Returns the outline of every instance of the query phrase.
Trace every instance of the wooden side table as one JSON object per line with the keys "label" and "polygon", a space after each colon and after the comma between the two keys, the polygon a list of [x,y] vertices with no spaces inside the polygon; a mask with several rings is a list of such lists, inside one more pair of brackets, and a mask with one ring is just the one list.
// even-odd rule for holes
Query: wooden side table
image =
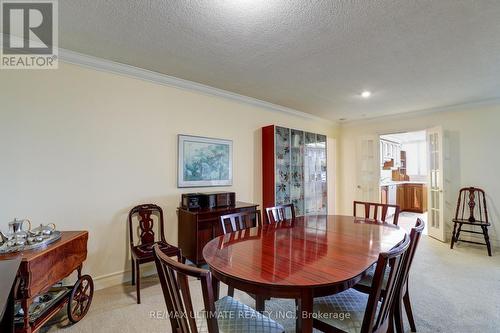
{"label": "wooden side table", "polygon": [[29,309],[35,297],[47,291],[55,284],[67,277],[77,269],[78,275],[80,279],[82,266],[87,256],[88,231],[63,231],[61,239],[53,243],[42,249],[31,250],[22,252],[0,255],[0,261],[20,257],[21,261],[18,273],[18,286],[15,291],[15,300],[20,301],[24,314],[23,323],[23,327],[16,327],[16,332],[30,333],[40,328],[68,302],[67,298],[61,300],[55,303],[51,309],[46,311],[44,314],[33,322],[30,321]]}

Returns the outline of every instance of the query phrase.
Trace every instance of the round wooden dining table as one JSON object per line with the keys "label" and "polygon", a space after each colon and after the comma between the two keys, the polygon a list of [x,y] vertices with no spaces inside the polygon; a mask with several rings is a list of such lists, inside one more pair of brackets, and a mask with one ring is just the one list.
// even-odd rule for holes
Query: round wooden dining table
{"label": "round wooden dining table", "polygon": [[[242,291],[257,295],[262,299],[271,297],[297,299],[299,307],[297,325],[297,332],[312,332],[313,318],[313,298],[338,293],[351,287],[361,280],[366,271],[377,261],[379,253],[387,251],[404,239],[405,231],[395,225],[383,223],[368,219],[336,215],[322,215],[318,216],[297,217],[292,220],[245,229],[214,238],[203,248],[203,255],[215,279]],[[263,305],[257,304],[257,310],[263,311]]]}

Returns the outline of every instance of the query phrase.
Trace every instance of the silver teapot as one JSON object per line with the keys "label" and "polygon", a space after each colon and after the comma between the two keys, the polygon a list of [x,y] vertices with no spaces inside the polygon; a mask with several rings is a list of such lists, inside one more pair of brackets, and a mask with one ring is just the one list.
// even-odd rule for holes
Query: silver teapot
{"label": "silver teapot", "polygon": [[40,224],[40,226],[30,231],[30,234],[33,236],[49,236],[56,230],[56,226],[54,223],[50,223],[46,225]]}
{"label": "silver teapot", "polygon": [[[17,244],[21,245],[24,244],[29,235],[29,231],[31,228],[31,224],[30,220],[26,219],[22,220],[21,219],[13,218],[15,219],[7,224],[9,228],[7,234],[0,232],[0,239],[2,244],[5,243]],[[26,222],[28,223],[28,227],[27,231],[23,230],[23,226]]]}
{"label": "silver teapot", "polygon": [[[28,232],[31,228],[31,224],[30,220],[26,219],[22,220],[20,219],[14,218],[14,220],[10,222],[9,223],[9,233],[10,235],[14,235],[14,238],[22,240],[22,239],[26,239],[28,236]],[[28,227],[27,231],[23,230],[23,225],[27,222],[29,226]]]}

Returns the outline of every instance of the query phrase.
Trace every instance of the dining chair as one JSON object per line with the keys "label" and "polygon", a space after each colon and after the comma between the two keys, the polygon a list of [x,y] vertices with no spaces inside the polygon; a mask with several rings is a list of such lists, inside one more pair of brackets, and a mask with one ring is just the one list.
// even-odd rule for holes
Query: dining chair
{"label": "dining chair", "polygon": [[281,222],[287,219],[287,211],[289,208],[290,212],[291,219],[295,219],[295,209],[294,204],[286,204],[284,205],[280,205],[266,208],[266,211],[267,223],[270,224],[278,222]]}
{"label": "dining chair", "polygon": [[[222,231],[224,235],[226,234],[244,229],[262,225],[261,220],[261,214],[260,210],[256,210],[252,211],[244,211],[220,216],[220,222]],[[228,296],[234,297],[234,286],[228,286]]]}
{"label": "dining chair", "polygon": [[[165,240],[164,231],[164,223],[162,208],[154,204],[143,204],[133,207],[130,211],[128,216],[129,234],[132,268],[132,275],[131,279],[132,285],[136,284],[137,300],[137,304],[141,304],[140,285],[141,278],[140,269],[140,265],[145,263],[154,261],[153,245],[158,244],[165,253],[170,256],[177,256],[179,260],[183,260],[180,249],[170,244]],[[158,221],[159,227],[159,233],[155,233],[154,220],[155,215]],[[138,234],[138,242],[134,243],[134,234]]]}
{"label": "dining chair", "polygon": [[220,221],[221,227],[223,234],[225,234],[236,231],[248,228],[262,225],[261,220],[261,214],[260,210],[253,210],[251,211],[244,211],[220,216]]}
{"label": "dining chair", "polygon": [[[388,216],[393,216],[393,221],[391,222],[397,226],[400,212],[400,207],[397,205],[385,204],[369,202],[355,201],[353,203],[353,215],[358,218],[357,211],[357,206],[363,206],[364,216],[361,217],[372,219],[386,223]],[[389,215],[393,211],[393,215]]]}
{"label": "dining chair", "polygon": [[[246,333],[268,332],[273,333],[284,332],[283,326],[231,297],[226,296],[215,302],[214,286],[210,271],[191,266],[175,261],[162,251],[158,244],[153,246],[156,265],[173,332],[182,333],[203,332],[214,333],[223,332]],[[200,280],[203,302],[203,311],[199,313],[194,313],[190,287],[188,280],[189,276]],[[191,282],[196,283],[196,279]]]}
{"label": "dining chair", "polygon": [[[479,188],[470,187],[460,189],[457,204],[455,218],[452,220],[454,224],[450,248],[453,249],[454,243],[459,241],[464,242],[482,245],[486,245],[488,254],[491,257],[491,247],[488,232],[488,227],[491,225],[488,218],[488,214],[485,196],[485,191]],[[461,231],[462,232],[477,234],[482,234],[485,240],[485,243],[459,239]],[[474,230],[462,230],[463,224],[475,227],[481,227],[482,233]]]}
{"label": "dining chair", "polygon": [[[404,269],[401,280],[402,281],[400,290],[395,301],[394,312],[395,318],[394,318],[396,330],[399,333],[404,332],[402,317],[402,310],[401,305],[404,304],[405,309],[410,326],[412,332],[416,332],[416,327],[411,304],[408,287],[408,281],[410,269],[416,252],[417,247],[424,229],[425,225],[424,221],[418,218],[415,225],[410,232],[410,244],[407,257],[405,258]],[[359,291],[366,293],[370,293],[373,279],[375,271],[375,267],[372,267],[358,284],[354,288]],[[383,279],[387,281],[388,277],[387,272]],[[382,289],[382,294],[383,296],[386,290]]]}
{"label": "dining chair", "polygon": [[[405,239],[388,252],[380,253],[377,262],[370,292],[366,294],[352,288],[337,294],[314,299],[314,306],[313,311],[317,314],[312,323],[315,328],[325,332],[347,332],[378,333],[387,332],[392,324],[392,311],[394,302],[397,296],[404,268],[404,262],[410,243],[409,235],[405,235]],[[382,287],[385,287],[385,292],[382,296]],[[387,281],[383,280],[387,274]]]}

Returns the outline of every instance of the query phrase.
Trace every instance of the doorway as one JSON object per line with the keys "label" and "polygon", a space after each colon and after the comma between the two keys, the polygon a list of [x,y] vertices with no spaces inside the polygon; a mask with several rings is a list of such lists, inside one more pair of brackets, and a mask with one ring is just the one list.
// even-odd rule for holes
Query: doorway
{"label": "doorway", "polygon": [[429,177],[428,164],[428,149],[427,132],[425,131],[418,131],[380,135],[379,139],[380,155],[380,175],[379,182],[380,202],[386,204],[392,204],[399,205],[401,210],[398,224],[406,230],[410,230],[415,224],[417,218],[423,219],[426,225],[424,234],[428,233],[427,223],[428,219],[428,190],[429,186],[428,181]]}

